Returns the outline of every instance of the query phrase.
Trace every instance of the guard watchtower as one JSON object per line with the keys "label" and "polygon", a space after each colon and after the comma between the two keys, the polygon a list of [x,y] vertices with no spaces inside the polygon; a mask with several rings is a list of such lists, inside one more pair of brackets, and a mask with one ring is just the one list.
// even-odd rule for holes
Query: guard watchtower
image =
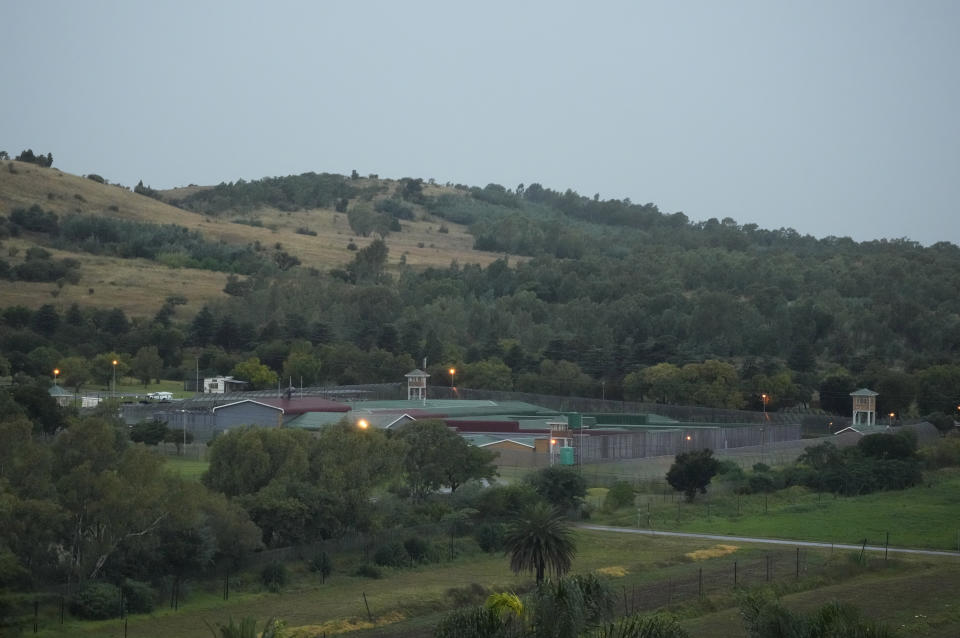
{"label": "guard watchtower", "polygon": [[852,401],[852,411],[853,425],[876,425],[876,399],[878,393],[865,388],[862,388],[851,393]]}
{"label": "guard watchtower", "polygon": [[429,378],[429,374],[419,369],[415,369],[404,376],[407,378],[408,390],[408,400],[426,400],[426,395],[427,379]]}

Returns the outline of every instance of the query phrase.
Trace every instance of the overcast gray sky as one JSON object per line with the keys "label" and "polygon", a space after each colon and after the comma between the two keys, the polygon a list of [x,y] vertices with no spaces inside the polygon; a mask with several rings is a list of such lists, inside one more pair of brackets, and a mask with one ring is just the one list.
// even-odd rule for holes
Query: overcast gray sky
{"label": "overcast gray sky", "polygon": [[861,0],[625,2],[328,2],[4,2],[0,8],[0,150],[53,152],[56,167],[78,174],[95,173],[132,187],[140,178],[157,189],[313,171],[421,177],[470,185],[540,183],[546,187],[658,205],[663,212],[684,211],[692,220],[729,217],[768,228],[791,227],[808,234],[850,236],[857,240],[908,237],[926,244],[944,240],[960,243],[960,6],[957,0]]}

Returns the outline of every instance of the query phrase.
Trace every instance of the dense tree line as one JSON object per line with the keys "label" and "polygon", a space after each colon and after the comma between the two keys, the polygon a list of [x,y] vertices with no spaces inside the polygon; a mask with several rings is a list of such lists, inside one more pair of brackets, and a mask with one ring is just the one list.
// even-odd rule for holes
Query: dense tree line
{"label": "dense tree line", "polygon": [[15,160],[35,164],[42,167],[51,167],[53,164],[53,158],[52,153],[42,154],[36,154],[30,149],[26,149],[16,156]]}
{"label": "dense tree line", "polygon": [[[107,409],[83,418],[63,414],[42,387],[20,381],[12,389],[0,389],[0,509],[0,604],[6,591],[30,591],[45,584],[96,581],[119,583],[129,580],[156,585],[167,575],[179,578],[204,574],[215,565],[231,564],[260,545],[259,532],[239,506],[197,484],[184,481],[162,468],[163,458],[127,441],[126,426],[114,420]],[[32,414],[40,403],[46,412],[61,414],[55,430]]]}
{"label": "dense tree line", "polygon": [[246,211],[266,206],[270,206],[286,211],[328,207],[332,208],[338,200],[348,200],[356,196],[358,189],[344,176],[332,174],[307,172],[296,176],[272,177],[249,181],[241,179],[235,182],[223,183],[213,188],[198,191],[172,203],[181,207],[198,212],[216,214],[229,210]]}
{"label": "dense tree line", "polygon": [[[157,345],[170,373],[191,354],[224,372],[254,355],[281,377],[302,369],[305,378],[333,382],[385,380],[402,365],[427,359],[432,372],[454,365],[464,386],[560,394],[574,394],[721,407],[775,410],[816,401],[829,412],[848,412],[850,391],[865,385],[879,392],[879,411],[898,415],[957,412],[957,352],[960,341],[960,248],[945,242],[927,248],[905,240],[862,242],[832,236],[820,240],[785,229],[770,231],[729,219],[692,223],[681,214],[663,215],[655,206],[554,191],[535,184],[510,190],[492,184],[482,189],[461,187],[427,196],[421,180],[403,179],[385,199],[350,206],[395,220],[428,213],[470,226],[481,246],[531,255],[522,261],[498,260],[486,267],[452,264],[446,268],[389,268],[389,244],[379,239],[357,253],[349,265],[326,272],[294,267],[294,256],[277,253],[259,277],[227,280],[225,289],[233,298],[207,307],[190,326],[162,317],[164,345],[140,338],[124,348],[130,357],[144,345]],[[80,216],[61,221],[41,209],[7,226],[52,234],[60,245],[242,272],[255,272],[258,251],[207,244],[176,227],[145,228]],[[278,205],[281,196],[298,206],[330,205],[346,198],[371,196],[346,177],[308,174],[218,186],[196,201],[221,193],[224,206]],[[363,361],[392,361],[379,371]],[[360,363],[341,361],[348,353]]]}
{"label": "dense tree line", "polygon": [[[75,214],[61,218],[53,212],[45,211],[37,204],[27,209],[14,209],[5,224],[6,234],[18,235],[24,231],[47,235],[50,245],[59,249],[126,258],[140,258],[157,261],[165,265],[249,274],[253,274],[269,267],[271,261],[284,270],[283,264],[294,258],[284,253],[286,259],[269,258],[254,246],[240,246],[206,240],[201,233],[173,224],[155,224],[93,215]],[[49,281],[54,279],[34,279],[30,281]]]}

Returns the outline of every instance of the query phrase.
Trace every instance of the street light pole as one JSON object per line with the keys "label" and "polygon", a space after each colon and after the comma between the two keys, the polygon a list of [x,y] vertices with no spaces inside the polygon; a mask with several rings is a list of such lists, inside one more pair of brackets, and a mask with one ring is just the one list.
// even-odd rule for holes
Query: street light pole
{"label": "street light pole", "polygon": [[450,377],[451,395],[453,398],[453,394],[455,391],[455,386],[454,384],[456,369],[452,367],[448,370]]}
{"label": "street light pole", "polygon": [[54,385],[57,386],[58,375],[60,374],[60,370],[56,367],[53,371],[54,379]]}
{"label": "street light pole", "polygon": [[117,391],[116,390],[116,367],[119,362],[116,359],[112,360],[113,372],[113,397],[115,400]]}
{"label": "street light pole", "polygon": [[766,404],[768,399],[768,395],[764,392],[761,396],[762,397],[763,415],[763,419],[765,423],[766,421]]}

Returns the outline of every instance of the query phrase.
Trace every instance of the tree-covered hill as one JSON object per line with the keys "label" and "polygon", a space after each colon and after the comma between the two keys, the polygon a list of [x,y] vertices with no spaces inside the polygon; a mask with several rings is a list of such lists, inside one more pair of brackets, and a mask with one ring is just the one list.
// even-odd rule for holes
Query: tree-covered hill
{"label": "tree-covered hill", "polygon": [[[960,345],[960,248],[944,241],[928,248],[904,239],[855,242],[848,238],[803,236],[790,229],[766,230],[730,219],[690,222],[683,213],[663,214],[655,206],[551,190],[540,185],[468,187],[409,178],[391,180],[309,173],[169,192],[121,192],[164,207],[198,235],[165,235],[185,243],[156,245],[144,239],[139,256],[152,260],[175,251],[211,257],[207,266],[231,273],[221,294],[196,318],[163,316],[179,330],[180,340],[164,343],[164,361],[170,376],[199,356],[210,369],[223,372],[253,354],[279,375],[293,372],[292,358],[314,357],[311,381],[353,382],[393,380],[393,373],[426,357],[432,366],[460,365],[463,385],[566,394],[588,394],[759,409],[766,393],[769,409],[819,400],[826,407],[846,411],[849,391],[863,384],[881,391],[881,409],[902,414],[954,409],[958,404],[955,361]],[[23,235],[62,249],[125,251],[104,239],[91,217],[76,217],[61,236],[23,228]],[[112,347],[132,353],[149,343],[157,318],[136,320],[129,337],[104,339]],[[203,241],[254,245],[247,235],[229,235],[232,228],[283,236],[284,242],[258,241],[261,251],[231,253]],[[315,246],[331,240],[354,245],[337,259],[324,259]],[[67,355],[79,349],[51,332],[42,344]],[[52,304],[57,313],[67,313],[69,304]],[[167,267],[192,266],[165,258]]]}

